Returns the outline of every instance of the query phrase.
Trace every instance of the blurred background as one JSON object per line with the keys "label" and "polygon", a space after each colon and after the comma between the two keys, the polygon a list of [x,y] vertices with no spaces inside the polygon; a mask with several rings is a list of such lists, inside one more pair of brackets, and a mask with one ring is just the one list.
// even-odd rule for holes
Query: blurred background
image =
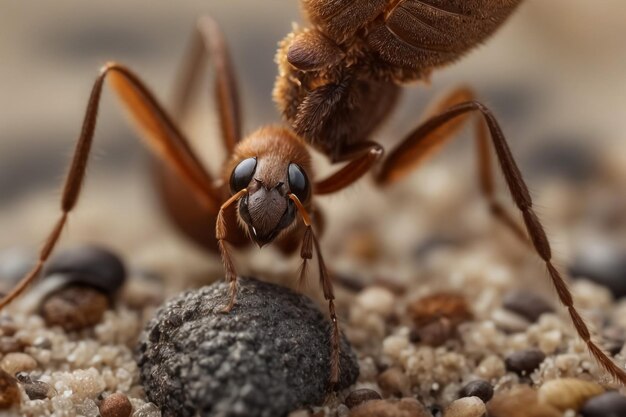
{"label": "blurred background", "polygon": [[[165,104],[196,17],[208,13],[220,23],[228,41],[239,78],[246,133],[260,125],[281,120],[270,97],[277,66],[273,61],[277,42],[291,30],[292,22],[302,22],[297,1],[197,0],[174,3],[144,0],[95,2],[60,0],[46,3],[27,1],[1,3],[0,9],[0,249],[19,247],[35,248],[43,240],[58,213],[59,189],[81,124],[88,95],[99,67],[109,59],[124,63],[138,73]],[[626,3],[622,0],[602,0],[602,5],[586,0],[527,0],[495,36],[455,65],[435,72],[430,85],[406,86],[402,103],[376,139],[390,147],[417,124],[422,110],[431,98],[462,82],[473,86],[499,119],[525,175],[562,256],[569,259],[582,241],[595,234],[601,240],[620,241],[624,228],[626,169],[626,30]],[[181,245],[161,214],[151,190],[145,154],[115,100],[107,92],[103,101],[86,188],[62,244],[86,240],[102,242],[120,249],[134,248],[135,257],[161,262],[164,258],[142,249],[147,241],[170,249],[179,256],[204,257],[190,246]],[[406,183],[385,193],[376,209],[395,205],[409,192],[412,203],[455,208],[441,212],[441,216],[454,216],[455,222],[441,221],[441,228],[463,228],[463,212],[468,196],[477,196],[471,140],[458,141]],[[197,111],[184,127],[214,173],[220,168],[221,155],[208,83],[198,99]],[[369,192],[367,180],[357,187],[322,203],[332,224],[361,226],[365,218],[355,219],[354,206]],[[339,229],[331,227],[328,238],[340,247]],[[579,225],[587,238],[574,237],[571,224]],[[218,265],[214,258],[198,268]],[[400,239],[416,246],[416,237]],[[328,168],[320,157],[320,172]]]}

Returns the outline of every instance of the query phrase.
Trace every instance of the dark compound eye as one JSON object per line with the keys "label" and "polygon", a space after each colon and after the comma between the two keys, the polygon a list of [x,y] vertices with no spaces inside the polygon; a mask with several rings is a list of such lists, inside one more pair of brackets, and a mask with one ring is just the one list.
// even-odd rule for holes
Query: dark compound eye
{"label": "dark compound eye", "polygon": [[307,200],[309,196],[310,190],[309,182],[307,177],[301,167],[296,164],[291,163],[288,168],[288,178],[290,191],[297,196],[299,200],[303,202]]}
{"label": "dark compound eye", "polygon": [[240,191],[248,186],[254,175],[257,163],[256,157],[252,157],[254,158],[249,158],[242,161],[236,166],[232,173],[230,180],[230,187],[233,194]]}

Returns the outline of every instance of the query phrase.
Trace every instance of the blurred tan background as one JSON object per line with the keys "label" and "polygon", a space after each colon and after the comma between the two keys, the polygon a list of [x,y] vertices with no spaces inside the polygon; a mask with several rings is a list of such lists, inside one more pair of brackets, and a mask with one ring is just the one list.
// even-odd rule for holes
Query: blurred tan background
{"label": "blurred tan background", "polygon": [[[239,0],[217,0],[169,2],[110,0],[104,3],[61,0],[53,2],[2,2],[0,15],[0,249],[16,245],[34,246],[41,242],[57,214],[58,192],[81,123],[88,94],[99,67],[108,60],[117,60],[133,68],[165,103],[172,81],[196,17],[208,13],[218,20],[226,34],[239,77],[246,133],[263,123],[280,121],[270,96],[276,70],[273,60],[277,42],[290,31],[292,22],[302,22],[297,1],[273,0],[254,2]],[[456,84],[467,83],[475,87],[486,103],[495,111],[536,196],[541,200],[544,180],[552,176],[551,167],[557,166],[557,175],[578,181],[602,159],[592,159],[596,153],[610,156],[618,174],[626,172],[626,96],[626,3],[622,0],[604,0],[600,3],[583,0],[527,0],[495,37],[455,65],[435,73],[430,88],[422,85],[407,88],[403,102],[377,139],[388,145],[396,142],[417,123],[423,107],[431,97]],[[144,153],[110,94],[105,94],[89,176],[81,204],[64,242],[89,240],[103,241],[115,247],[139,246],[148,239],[170,239],[150,190]],[[186,129],[214,171],[219,168],[219,155],[207,85],[193,120]],[[436,161],[450,168],[464,186],[473,188],[473,165],[471,142],[461,140]],[[329,204],[355,205],[360,199],[358,189],[330,199]],[[548,207],[548,221],[560,211]]]}

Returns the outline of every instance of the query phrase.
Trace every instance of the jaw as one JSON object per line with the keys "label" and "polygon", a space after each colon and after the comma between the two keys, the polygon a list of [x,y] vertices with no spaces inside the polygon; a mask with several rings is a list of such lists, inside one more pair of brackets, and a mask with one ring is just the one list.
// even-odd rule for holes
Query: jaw
{"label": "jaw", "polygon": [[294,223],[296,212],[295,204],[289,199],[281,196],[282,201],[273,199],[269,205],[267,199],[254,199],[247,196],[240,200],[239,207],[239,213],[241,218],[247,226],[250,237],[260,248],[269,243],[275,240],[280,233]]}

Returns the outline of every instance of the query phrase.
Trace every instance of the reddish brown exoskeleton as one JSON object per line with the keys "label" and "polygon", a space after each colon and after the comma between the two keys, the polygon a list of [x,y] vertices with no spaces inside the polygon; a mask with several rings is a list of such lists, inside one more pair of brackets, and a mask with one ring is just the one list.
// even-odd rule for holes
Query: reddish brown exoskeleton
{"label": "reddish brown exoskeleton", "polygon": [[[389,115],[397,101],[402,83],[428,79],[432,71],[455,61],[489,37],[520,4],[519,0],[300,0],[311,25],[305,28],[297,28],[282,41],[277,56],[279,72],[274,91],[274,97],[280,111],[298,134],[333,162],[349,162],[331,181],[319,184],[315,194],[334,192],[337,186],[352,182],[372,166],[372,152],[382,156],[382,147],[369,138]],[[615,364],[591,339],[589,328],[574,306],[572,296],[561,274],[553,265],[550,245],[543,227],[533,209],[531,197],[502,132],[492,112],[476,99],[471,89],[465,87],[455,89],[427,111],[422,122],[375,167],[374,180],[381,187],[403,178],[452,138],[472,114],[477,116],[476,137],[480,187],[489,204],[490,211],[521,239],[530,244],[545,263],[561,303],[567,308],[574,326],[595,359],[616,379],[626,385],[626,372]],[[523,215],[525,229],[519,226],[495,198],[489,146],[490,139],[514,203]]]}

